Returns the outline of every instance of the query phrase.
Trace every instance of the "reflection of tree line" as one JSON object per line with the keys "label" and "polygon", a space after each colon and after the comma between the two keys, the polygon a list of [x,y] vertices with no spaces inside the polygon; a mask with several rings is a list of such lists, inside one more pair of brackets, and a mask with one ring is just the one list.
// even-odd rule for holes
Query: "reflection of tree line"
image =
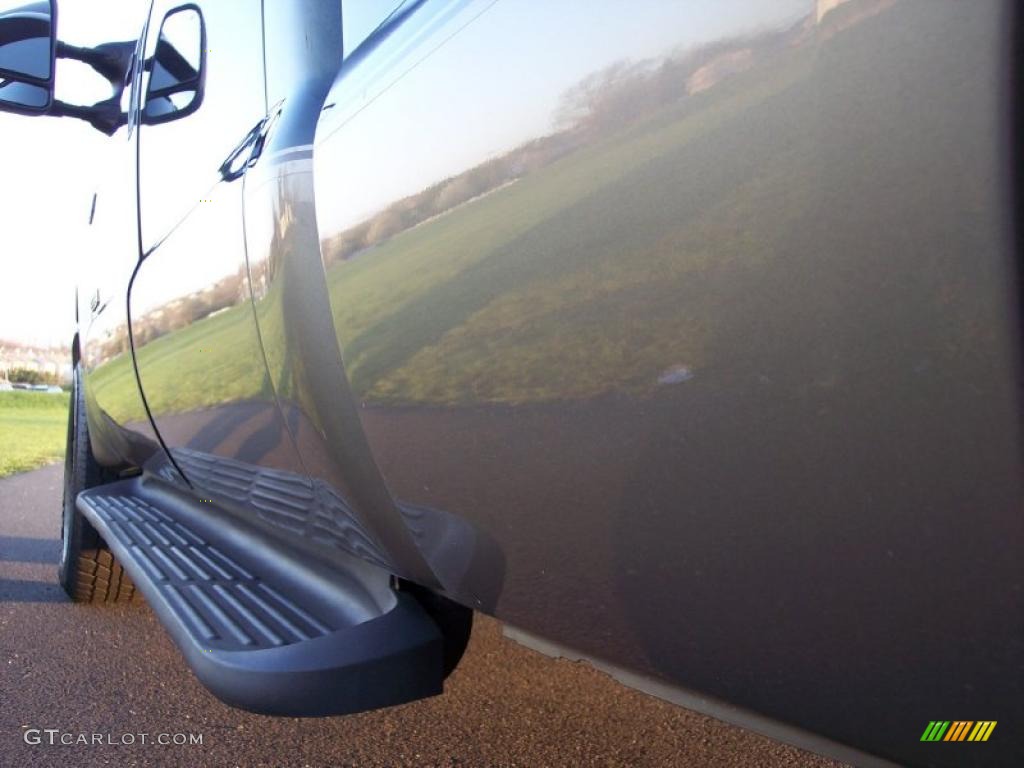
{"label": "reflection of tree line", "polygon": [[[553,117],[558,129],[549,135],[537,138],[392,204],[370,218],[322,242],[325,267],[346,260],[403,232],[545,167],[574,151],[591,145],[721,83],[732,76],[765,64],[785,51],[827,37],[893,4],[894,0],[838,0],[823,14],[809,14],[785,29],[732,38],[640,62],[620,61],[589,75],[565,91]],[[131,320],[137,348],[247,299],[245,266],[208,287],[175,299]],[[100,363],[129,351],[126,330],[122,324],[96,346]],[[251,276],[256,297],[264,296],[274,267],[271,259],[255,263]]]}
{"label": "reflection of tree line", "polygon": [[240,266],[236,272],[221,279],[209,287],[178,298],[133,320],[133,334],[136,345],[142,346],[173,330],[187,326],[221,310],[229,308],[247,298],[247,290],[244,267]]}
{"label": "reflection of tree line", "polygon": [[[896,37],[903,14],[892,14],[856,34],[818,45],[892,4],[892,0],[855,0],[829,11],[820,25],[808,18],[779,32],[725,42],[653,63],[617,64],[586,78],[565,94],[557,117],[567,126],[559,135],[581,148],[497,193],[461,206],[443,219],[404,233],[329,275],[337,329],[352,386],[363,403],[451,405],[579,400],[614,392],[638,397],[709,371],[747,370],[755,355],[767,367],[801,349],[793,337],[814,339],[813,326],[797,324],[779,338],[765,331],[765,317],[779,325],[822,293],[805,291],[807,274],[833,275],[824,264],[860,255],[831,238],[838,223],[822,203],[860,179],[871,179],[896,166],[875,161],[904,137],[909,121],[902,111],[921,100],[902,96],[885,103],[891,92],[870,81],[881,115],[903,117],[897,126],[855,150],[849,146],[863,134],[824,129],[834,119],[845,125],[850,95],[865,92],[865,79],[899,71],[902,82],[923,81],[912,57],[893,52],[884,60],[864,40]],[[892,174],[893,184],[912,186],[916,173]],[[400,202],[405,206],[428,198],[422,193]],[[750,338],[772,340],[752,350]],[[793,366],[813,358],[802,350]],[[925,134],[913,130],[911,147]]]}
{"label": "reflection of tree line", "polygon": [[416,194],[395,202],[369,219],[325,241],[322,246],[325,266],[350,258],[365,249],[383,242],[394,235],[415,226],[512,181],[533,170],[545,166],[580,146],[579,138],[570,132],[563,132],[529,142],[501,157],[489,160],[459,175],[435,184]]}
{"label": "reflection of tree line", "polygon": [[[244,265],[240,266],[236,272],[219,280],[211,286],[174,299],[138,317],[132,317],[133,336],[136,347],[141,347],[173,331],[190,325],[204,318],[231,307],[248,298]],[[114,329],[107,339],[99,343],[99,361],[106,361],[128,351],[127,335],[123,324]]]}
{"label": "reflection of tree line", "polygon": [[[322,242],[325,266],[348,259],[393,236],[546,166],[576,150],[592,144],[651,115],[710,88],[729,77],[759,65],[786,50],[815,38],[815,17],[810,14],[786,29],[719,41],[672,54],[662,59],[637,62],[621,61],[593,73],[565,91],[554,116],[558,129],[552,134],[526,142],[503,155],[487,161],[396,202],[366,220]],[[865,0],[865,4],[876,5],[890,0]]]}
{"label": "reflection of tree line", "polygon": [[[365,221],[323,242],[325,266],[347,259],[406,230],[497,189],[659,111],[706,90],[733,75],[757,66],[783,51],[816,38],[815,28],[824,22],[826,33],[859,21],[865,9],[874,10],[891,4],[892,0],[865,0],[848,3],[862,11],[854,17],[842,18],[834,9],[818,22],[812,13],[784,30],[722,40],[672,54],[660,60],[620,61],[589,75],[565,91],[554,117],[559,131],[527,142],[502,155],[396,202]],[[241,266],[236,273],[223,278],[212,286],[174,300],[132,320],[135,343],[140,347],[170,332],[234,305],[245,298],[245,270]],[[101,345],[101,358],[105,360],[128,350],[123,327]],[[252,276],[255,283],[265,283],[268,266],[261,263]],[[847,5],[847,0],[832,5]]]}

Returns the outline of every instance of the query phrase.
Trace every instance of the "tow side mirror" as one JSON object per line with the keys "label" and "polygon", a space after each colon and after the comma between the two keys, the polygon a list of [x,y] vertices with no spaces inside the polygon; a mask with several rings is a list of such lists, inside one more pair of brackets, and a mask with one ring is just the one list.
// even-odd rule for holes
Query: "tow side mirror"
{"label": "tow side mirror", "polygon": [[[42,0],[14,7],[12,3],[24,0],[0,0],[0,110],[19,114],[77,118],[88,122],[99,131],[111,136],[127,122],[128,115],[123,112],[121,98],[132,70],[137,41],[113,42],[91,47],[80,47],[58,41],[56,33],[57,0]],[[207,46],[204,20],[199,7],[191,2],[167,11],[161,24],[159,34],[142,66],[145,76],[140,122],[151,125],[168,122],[194,113],[203,103]],[[67,103],[54,98],[55,63],[57,58],[77,60],[87,64],[110,83],[113,91],[111,97],[89,106]]]}
{"label": "tow side mirror", "polygon": [[11,8],[9,1],[0,0],[0,111],[29,115],[48,114],[53,104],[56,39],[56,0],[45,0]]}
{"label": "tow side mirror", "polygon": [[152,125],[179,119],[195,112],[202,103],[205,74],[206,50],[205,29],[201,12],[195,4],[187,4],[173,9],[164,17],[153,54],[144,64],[149,73],[142,113],[142,123]]}

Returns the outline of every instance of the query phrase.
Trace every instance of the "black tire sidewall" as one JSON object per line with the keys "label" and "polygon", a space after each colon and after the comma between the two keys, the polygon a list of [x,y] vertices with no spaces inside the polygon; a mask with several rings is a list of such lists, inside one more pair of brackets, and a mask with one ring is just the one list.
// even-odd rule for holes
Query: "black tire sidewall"
{"label": "black tire sidewall", "polygon": [[94,550],[99,543],[99,535],[78,509],[75,504],[78,493],[99,483],[99,468],[91,454],[81,381],[81,371],[77,365],[73,374],[72,391],[69,406],[69,420],[66,446],[62,509],[62,552],[59,567],[59,580],[62,587],[69,595],[73,595],[78,564],[83,550]]}

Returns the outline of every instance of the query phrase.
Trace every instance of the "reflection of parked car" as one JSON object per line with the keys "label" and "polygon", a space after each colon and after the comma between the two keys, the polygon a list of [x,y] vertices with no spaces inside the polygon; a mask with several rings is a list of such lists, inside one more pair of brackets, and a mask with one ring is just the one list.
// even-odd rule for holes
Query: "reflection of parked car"
{"label": "reflection of parked car", "polygon": [[[1023,188],[1020,3],[912,0],[793,0],[778,2],[334,0],[156,0],[137,43],[115,44],[90,58],[112,77],[116,96],[89,108],[52,102],[52,78],[26,74],[27,110],[84,117],[109,134],[127,162],[90,209],[93,244],[82,253],[66,467],[60,583],[75,600],[118,600],[142,592],[200,678],[227,702],[268,714],[319,715],[383,706],[438,692],[468,638],[470,609],[494,614],[539,649],[600,659],[621,678],[659,695],[862,765],[873,761],[849,746],[908,765],[1021,765],[1024,752],[1024,476],[1021,451],[1020,206]],[[12,34],[39,29],[40,4]]]}
{"label": "reflection of parked car", "polygon": [[64,390],[60,386],[54,385],[48,385],[45,390],[47,393],[54,394],[61,394]]}
{"label": "reflection of parked car", "polygon": [[14,388],[11,382],[5,379],[0,380],[0,391],[9,391],[14,389]]}
{"label": "reflection of parked car", "polygon": [[11,387],[16,390],[27,390],[31,389],[31,385],[23,382],[14,382]]}

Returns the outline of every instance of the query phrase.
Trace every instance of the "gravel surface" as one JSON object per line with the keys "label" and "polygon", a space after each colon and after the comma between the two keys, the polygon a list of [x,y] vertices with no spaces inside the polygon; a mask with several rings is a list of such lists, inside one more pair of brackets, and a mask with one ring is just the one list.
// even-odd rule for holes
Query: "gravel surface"
{"label": "gravel surface", "polygon": [[[61,467],[55,465],[0,481],[0,762],[7,766],[341,766],[832,766],[841,765],[628,689],[585,664],[550,659],[503,638],[499,622],[479,615],[467,654],[441,697],[357,716],[304,720],[257,716],[223,706],[199,685],[145,603],[113,608],[70,604],[56,585]],[[115,744],[50,745],[44,732],[38,746],[25,743],[26,729],[59,729],[65,740],[98,734]],[[161,734],[192,734],[202,737],[202,745],[141,744],[141,733],[152,743]],[[134,735],[135,745],[119,744]]]}

